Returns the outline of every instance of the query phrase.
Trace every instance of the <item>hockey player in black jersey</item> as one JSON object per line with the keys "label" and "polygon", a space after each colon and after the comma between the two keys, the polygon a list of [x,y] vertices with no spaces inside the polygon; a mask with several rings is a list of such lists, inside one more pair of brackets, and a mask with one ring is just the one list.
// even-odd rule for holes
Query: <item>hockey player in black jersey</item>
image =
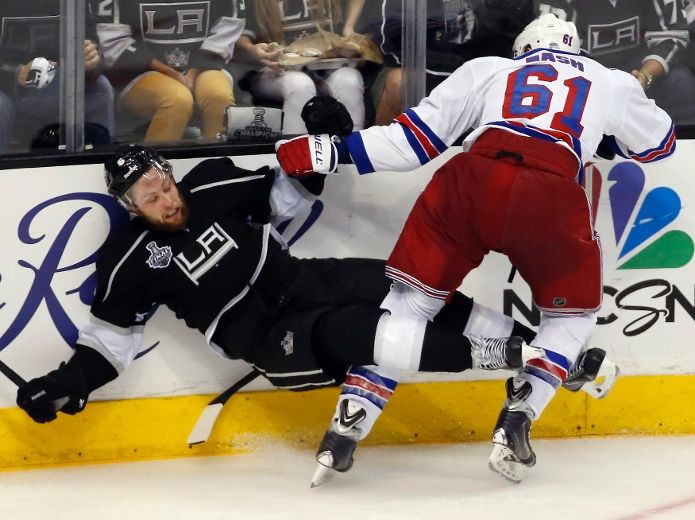
{"label": "hockey player in black jersey", "polygon": [[[356,442],[367,434],[394,389],[398,370],[459,372],[469,368],[518,368],[524,357],[535,355],[519,338],[485,339],[478,334],[533,337],[530,330],[473,302],[459,293],[434,321],[392,317],[378,306],[389,290],[381,259],[299,259],[291,256],[269,223],[271,215],[286,212],[281,203],[299,195],[281,170],[265,167],[252,172],[236,167],[229,158],[204,160],[176,184],[169,163],[151,149],[133,145],[119,149],[105,164],[108,191],[134,215],[128,228],[105,245],[97,262],[98,285],[89,323],[80,331],[73,356],[59,368],[18,388],[17,402],[37,423],[56,419],[56,402],[64,402],[59,410],[70,415],[82,411],[91,392],[117,377],[133,360],[140,347],[144,324],[154,305],[163,304],[204,335],[208,344],[223,356],[248,361],[276,387],[299,391],[345,383],[335,418],[317,456],[323,466],[343,472],[350,468]],[[384,323],[397,318],[399,334],[383,335]]]}

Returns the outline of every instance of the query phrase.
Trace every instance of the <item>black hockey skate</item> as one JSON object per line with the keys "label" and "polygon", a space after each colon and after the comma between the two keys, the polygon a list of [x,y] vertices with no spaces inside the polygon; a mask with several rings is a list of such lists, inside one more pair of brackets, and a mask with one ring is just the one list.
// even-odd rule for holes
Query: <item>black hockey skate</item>
{"label": "black hockey skate", "polygon": [[515,336],[507,338],[486,338],[478,336],[468,336],[471,346],[472,368],[488,370],[505,369],[513,369],[518,370],[522,368],[525,362],[529,359],[542,356],[544,351],[540,348],[527,345],[521,337]]}
{"label": "black hockey skate", "polygon": [[340,404],[340,410],[339,417],[332,422],[331,427],[324,436],[317,451],[316,458],[318,465],[311,482],[311,488],[325,484],[336,472],[347,472],[352,466],[354,461],[353,457],[357,444],[359,433],[357,425],[363,421],[366,416],[366,411],[356,402],[346,398]]}
{"label": "black hockey skate", "polygon": [[619,374],[619,369],[616,364],[606,358],[606,354],[605,350],[598,348],[591,348],[582,353],[578,358],[572,367],[563,385],[567,389],[573,392],[583,390],[593,397],[598,398],[605,397],[612,388]]}
{"label": "black hockey skate", "polygon": [[509,378],[506,383],[507,399],[500,414],[492,437],[493,449],[489,459],[489,468],[511,482],[520,483],[527,468],[535,465],[536,457],[530,445],[530,432],[533,413],[526,400],[532,391],[531,384],[527,381],[515,378]]}

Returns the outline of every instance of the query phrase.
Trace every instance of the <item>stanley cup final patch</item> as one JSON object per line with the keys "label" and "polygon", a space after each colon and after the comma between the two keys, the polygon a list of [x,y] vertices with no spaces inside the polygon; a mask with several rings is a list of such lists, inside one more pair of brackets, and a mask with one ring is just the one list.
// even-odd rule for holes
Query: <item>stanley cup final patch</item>
{"label": "stanley cup final patch", "polygon": [[154,269],[159,269],[168,267],[172,259],[173,255],[172,250],[170,246],[158,247],[154,241],[150,241],[145,247],[150,251],[150,256],[147,260],[147,264]]}

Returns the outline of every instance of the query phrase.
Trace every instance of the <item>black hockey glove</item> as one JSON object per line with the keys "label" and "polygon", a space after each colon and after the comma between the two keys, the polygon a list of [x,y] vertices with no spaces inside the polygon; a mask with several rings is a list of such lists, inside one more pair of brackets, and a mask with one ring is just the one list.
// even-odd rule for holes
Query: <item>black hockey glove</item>
{"label": "black hockey glove", "polygon": [[117,377],[118,373],[108,360],[93,349],[78,344],[75,348],[75,353],[67,363],[62,362],[57,370],[52,371],[44,376],[33,379],[18,388],[17,397],[17,405],[26,412],[35,421],[39,423],[49,422],[55,419],[58,411],[73,415],[83,410],[92,391]]}
{"label": "black hockey glove", "polygon": [[617,146],[614,141],[614,138],[611,136],[603,135],[602,140],[601,140],[595,153],[596,156],[607,160],[613,160],[616,154],[615,150]]}
{"label": "black hockey glove", "polygon": [[[46,375],[32,380],[19,387],[17,394],[17,405],[24,410],[36,422],[43,423],[55,420],[58,409],[69,414],[81,412],[87,402],[88,394],[86,383],[81,371],[63,362],[58,369],[51,372]],[[63,404],[59,401],[67,397],[67,402]]]}
{"label": "black hockey glove", "polygon": [[301,116],[307,128],[308,134],[323,134],[336,135],[342,139],[353,131],[353,121],[351,116],[344,105],[331,96],[315,96],[308,101],[302,109]]}

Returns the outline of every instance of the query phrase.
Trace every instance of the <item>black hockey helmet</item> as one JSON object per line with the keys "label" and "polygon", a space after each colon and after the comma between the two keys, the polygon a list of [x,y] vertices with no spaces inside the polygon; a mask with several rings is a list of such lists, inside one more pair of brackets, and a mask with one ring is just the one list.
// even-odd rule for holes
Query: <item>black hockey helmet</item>
{"label": "black hockey helmet", "polygon": [[143,174],[153,167],[161,174],[170,174],[172,170],[170,163],[150,148],[135,144],[119,147],[110,158],[105,161],[105,177],[108,193],[125,203],[130,204],[131,202],[126,195],[128,191]]}

